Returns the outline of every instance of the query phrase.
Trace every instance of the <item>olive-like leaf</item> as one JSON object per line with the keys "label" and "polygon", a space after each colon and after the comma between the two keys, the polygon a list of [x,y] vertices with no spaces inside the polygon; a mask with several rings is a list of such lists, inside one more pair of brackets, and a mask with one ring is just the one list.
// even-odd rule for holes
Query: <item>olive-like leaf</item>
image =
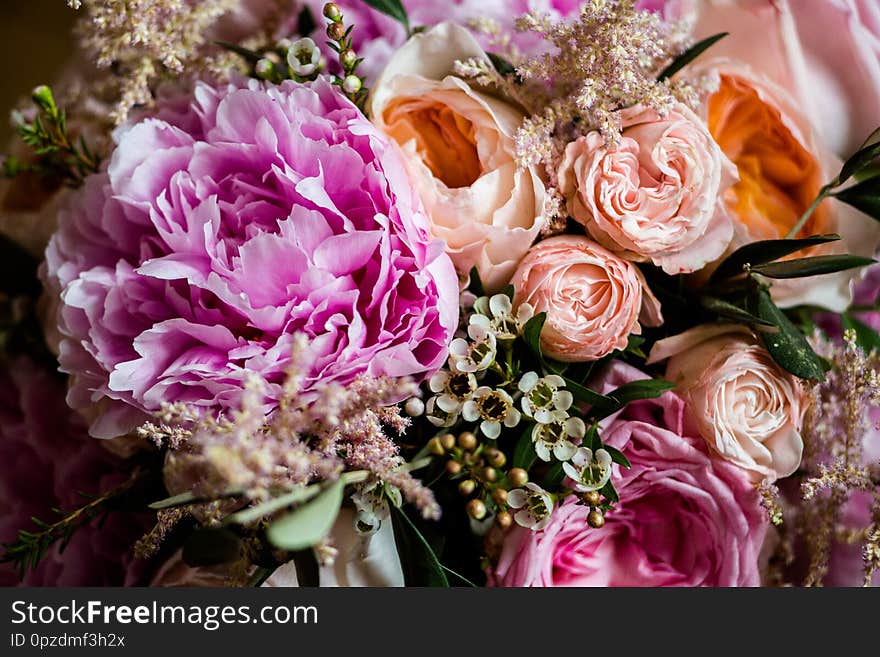
{"label": "olive-like leaf", "polygon": [[627,469],[631,469],[631,464],[628,458],[618,449],[609,445],[603,445],[602,448],[608,452],[613,462],[618,464]]}
{"label": "olive-like leaf", "polygon": [[851,330],[855,331],[856,339],[856,344],[867,354],[876,351],[880,352],[880,334],[874,329],[848,313],[844,313],[841,317],[842,327],[846,330]]}
{"label": "olive-like leaf", "polygon": [[661,72],[657,77],[658,81],[662,81],[671,77],[693,61],[714,44],[730,34],[727,32],[722,32],[706,38],[695,44],[680,55]]}
{"label": "olive-like leaf", "polygon": [[873,177],[862,181],[850,187],[833,193],[837,199],[855,208],[877,220],[880,220],[880,177]]}
{"label": "olive-like leaf", "polygon": [[809,344],[805,337],[791,321],[773,302],[768,291],[763,289],[758,291],[752,302],[754,306],[753,312],[763,319],[772,322],[780,329],[778,333],[761,333],[761,339],[775,361],[784,369],[800,378],[824,380],[825,374],[822,361]]}
{"label": "olive-like leaf", "polygon": [[712,274],[709,282],[714,283],[744,273],[743,267],[747,264],[752,266],[771,262],[806,248],[840,240],[840,236],[836,234],[827,234],[798,239],[780,239],[759,241],[747,244],[739,248],[726,258]]}
{"label": "olive-like leaf", "polygon": [[669,381],[658,379],[644,379],[629,382],[612,391],[610,395],[616,402],[612,404],[597,404],[590,411],[590,415],[597,420],[604,418],[620,410],[630,403],[635,401],[659,397],[665,392],[674,388],[675,384]]}
{"label": "olive-like leaf", "polygon": [[440,561],[428,542],[404,511],[393,505],[389,505],[395,541],[400,559],[406,586],[418,586],[449,587],[449,583]]}
{"label": "olive-like leaf", "polygon": [[725,300],[706,296],[700,299],[701,305],[708,310],[720,316],[737,322],[768,327],[773,327],[774,325]]}
{"label": "olive-like leaf", "polygon": [[858,151],[849,158],[844,164],[838,177],[839,184],[843,183],[869,165],[880,156],[880,128],[878,128],[868,137]]}
{"label": "olive-like leaf", "polygon": [[406,12],[400,0],[363,0],[367,5],[393,18],[399,22],[409,31],[409,20]]}
{"label": "olive-like leaf", "polygon": [[874,264],[876,261],[870,258],[851,255],[825,255],[786,260],[756,265],[751,268],[752,272],[758,273],[766,277],[780,279],[799,278],[833,273]]}

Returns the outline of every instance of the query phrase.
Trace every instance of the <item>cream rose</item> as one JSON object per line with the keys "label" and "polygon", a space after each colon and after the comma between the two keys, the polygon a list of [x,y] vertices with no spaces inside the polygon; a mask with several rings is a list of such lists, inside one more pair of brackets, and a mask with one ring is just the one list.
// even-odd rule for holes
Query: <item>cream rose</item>
{"label": "cream rose", "polygon": [[696,271],[723,254],[733,235],[733,227],[720,196],[736,179],[736,168],[721,151],[700,119],[685,106],[677,106],[662,119],[654,110],[643,107],[629,108],[622,113],[623,134],[618,146],[608,147],[600,134],[593,132],[568,144],[560,171],[560,186],[570,213],[603,246],[627,259],[652,262],[671,275]]}
{"label": "cream rose", "polygon": [[394,56],[373,87],[369,112],[377,126],[402,146],[411,175],[430,216],[435,236],[446,240],[447,250],[460,274],[467,274],[475,265],[489,293],[502,290],[541,228],[545,186],[534,168],[517,169],[513,136],[524,117],[518,110],[496,98],[472,89],[465,81],[451,74],[455,62],[475,57],[485,59],[486,55],[466,29],[450,24],[442,24],[426,32],[413,36]]}
{"label": "cream rose", "polygon": [[767,478],[771,480],[792,474],[800,464],[803,448],[801,428],[807,405],[806,393],[800,381],[777,365],[752,332],[741,325],[718,324],[698,326],[683,333],[657,342],[649,355],[648,364],[667,360],[666,378],[676,383],[677,391],[686,401],[689,415],[710,447],[723,458],[745,469],[755,481]]}
{"label": "cream rose", "polygon": [[628,344],[628,335],[641,333],[641,322],[650,327],[662,323],[659,304],[648,288],[642,274],[635,265],[615,255],[586,237],[565,235],[540,241],[521,262],[513,278],[516,302],[531,304],[537,313],[546,312],[547,318],[541,336],[541,345],[545,354],[560,361],[579,362],[596,360]]}

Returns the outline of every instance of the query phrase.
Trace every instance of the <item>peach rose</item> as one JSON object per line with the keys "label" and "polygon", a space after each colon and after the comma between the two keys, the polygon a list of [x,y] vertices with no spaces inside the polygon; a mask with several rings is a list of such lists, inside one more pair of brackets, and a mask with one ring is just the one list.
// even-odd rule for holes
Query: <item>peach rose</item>
{"label": "peach rose", "polygon": [[880,4],[875,0],[702,0],[678,11],[689,12],[696,18],[695,38],[702,38],[723,31],[731,34],[711,48],[713,54],[743,62],[789,92],[827,145],[842,158],[850,155],[880,122]]}
{"label": "peach rose", "polygon": [[648,364],[667,360],[666,378],[676,383],[677,391],[686,401],[689,415],[710,447],[723,458],[747,470],[755,481],[767,478],[771,480],[792,474],[800,464],[803,448],[800,431],[807,404],[806,392],[798,379],[778,366],[754,334],[742,325],[717,324],[698,326],[683,333],[657,342],[649,355]]}
{"label": "peach rose", "polygon": [[643,276],[635,265],[622,259],[585,237],[565,235],[551,238],[538,243],[521,262],[513,278],[516,302],[531,304],[537,313],[546,312],[547,318],[541,336],[541,346],[545,354],[560,361],[579,362],[596,360],[627,345],[629,334],[641,334],[641,322],[651,327],[662,323],[659,304],[648,288]]}
{"label": "peach rose", "polygon": [[[822,145],[805,116],[785,90],[742,66],[726,60],[712,60],[704,67],[719,76],[719,89],[710,96],[707,109],[709,130],[727,156],[738,167],[739,181],[726,192],[725,201],[735,223],[736,233],[730,249],[749,242],[785,237],[816,197],[821,187],[839,171],[841,162]],[[822,203],[797,236],[838,232],[844,239],[798,255],[846,253],[872,257],[880,243],[880,233],[874,220],[844,204],[829,198]],[[773,299],[784,308],[804,304],[821,306],[837,312],[845,310],[851,299],[851,283],[862,275],[859,269],[822,276],[773,282]]]}
{"label": "peach rose", "polygon": [[542,227],[545,186],[535,169],[516,167],[513,135],[524,117],[520,111],[494,97],[472,89],[465,81],[450,74],[456,61],[475,57],[485,59],[486,55],[466,29],[447,23],[412,37],[391,60],[371,91],[370,114],[377,126],[402,146],[412,178],[429,213],[435,235],[446,241],[448,251],[459,273],[466,274],[476,265],[488,293],[497,292],[503,288]]}
{"label": "peach rose", "polygon": [[721,151],[700,119],[689,108],[679,105],[662,118],[654,110],[643,107],[629,108],[622,113],[623,136],[618,146],[609,148],[600,134],[593,132],[568,144],[560,171],[560,186],[570,213],[603,246],[627,259],[652,262],[671,275],[696,271],[717,258],[725,251],[733,236],[733,227],[719,196],[736,181],[736,168]]}

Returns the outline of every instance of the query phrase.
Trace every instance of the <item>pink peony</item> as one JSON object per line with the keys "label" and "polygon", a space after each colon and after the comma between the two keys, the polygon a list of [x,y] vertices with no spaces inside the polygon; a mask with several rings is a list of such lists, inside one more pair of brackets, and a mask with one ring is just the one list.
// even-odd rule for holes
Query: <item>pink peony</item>
{"label": "pink peony", "polygon": [[312,370],[305,373],[305,390],[316,380],[346,384],[359,375],[421,376],[444,363],[458,313],[457,278],[441,243],[430,238],[428,222],[396,151],[359,111],[328,84],[264,86],[255,82],[216,90],[200,82],[187,109],[143,120],[122,133],[106,172],[92,176],[61,213],[59,230],[47,250],[48,280],[60,291],[61,368],[74,376],[68,402],[97,416],[89,431],[99,438],[126,433],[164,402],[180,401],[224,410],[237,407],[245,380],[254,373],[268,380],[267,410],[277,401],[295,332],[310,339]]}
{"label": "pink peony", "polygon": [[[591,529],[586,521],[589,508],[577,504],[575,497],[569,497],[555,512],[549,525],[539,532],[517,527],[507,535],[498,564],[490,578],[498,586],[759,586],[759,554],[767,527],[766,513],[761,507],[758,493],[739,468],[711,457],[702,440],[684,427],[684,402],[670,391],[658,399],[633,403],[605,424],[602,440],[624,452],[632,463],[632,470],[614,468],[613,480],[621,498],[616,511],[608,512],[603,529]],[[605,391],[645,375],[619,362],[614,364],[602,384]]]}
{"label": "pink peony", "polygon": [[[14,541],[19,530],[37,530],[30,518],[52,521],[58,518],[53,509],[74,510],[89,501],[84,495],[106,492],[124,481],[122,462],[89,437],[82,419],[67,407],[64,400],[64,382],[58,375],[21,357],[0,370],[0,545]],[[22,583],[28,586],[115,586],[138,583],[147,563],[133,559],[132,546],[150,527],[150,514],[111,513],[100,527],[94,522],[78,529],[64,551],[56,542],[36,569],[29,571]],[[18,584],[18,576],[11,564],[0,564],[0,587]]]}

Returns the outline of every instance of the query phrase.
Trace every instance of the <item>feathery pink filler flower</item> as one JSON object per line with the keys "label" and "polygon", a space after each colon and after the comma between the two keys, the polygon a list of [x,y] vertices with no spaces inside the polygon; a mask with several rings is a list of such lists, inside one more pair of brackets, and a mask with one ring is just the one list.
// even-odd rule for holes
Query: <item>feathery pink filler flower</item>
{"label": "feathery pink filler flower", "polygon": [[394,148],[351,103],[326,82],[272,86],[250,81],[218,89],[199,83],[186,110],[171,107],[122,131],[107,170],[91,177],[60,214],[60,227],[46,251],[48,285],[60,291],[61,369],[73,375],[68,403],[90,415],[92,435],[109,438],[129,431],[164,402],[181,401],[218,410],[237,408],[246,378],[256,373],[268,382],[265,404],[270,411],[278,399],[295,332],[309,336],[312,366],[303,388],[316,381],[348,383],[358,375],[420,376],[441,366],[459,316],[457,278],[441,242],[431,239],[428,221]]}

